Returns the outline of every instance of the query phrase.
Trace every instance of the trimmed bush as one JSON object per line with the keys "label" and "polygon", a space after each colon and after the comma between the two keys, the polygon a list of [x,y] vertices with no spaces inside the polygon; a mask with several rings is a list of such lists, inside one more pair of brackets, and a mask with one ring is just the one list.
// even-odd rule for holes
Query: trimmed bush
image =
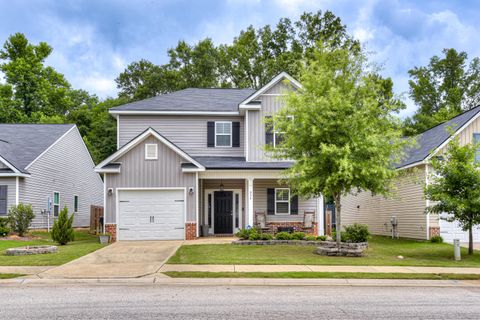
{"label": "trimmed bush", "polygon": [[248,240],[250,235],[250,230],[253,230],[251,229],[241,229],[234,235],[239,238],[243,240]]}
{"label": "trimmed bush", "polygon": [[30,226],[31,222],[35,217],[33,210],[31,205],[26,205],[22,203],[17,204],[19,205],[13,206],[9,209],[8,217],[8,221],[13,231],[18,233],[18,235],[22,237],[28,230]]}
{"label": "trimmed bush", "polygon": [[262,233],[261,236],[261,240],[273,240],[273,235],[268,233]]}
{"label": "trimmed bush", "polygon": [[367,242],[370,235],[368,228],[368,226],[363,224],[354,223],[354,224],[347,226],[345,226],[345,230],[342,234],[342,239],[344,233],[346,242],[358,243],[363,242]]}
{"label": "trimmed bush", "polygon": [[72,226],[73,222],[74,214],[72,214],[69,218],[68,213],[68,208],[65,206],[60,212],[58,217],[55,221],[53,226],[51,235],[53,240],[57,242],[61,245],[65,245],[69,242],[74,241],[74,231]]}
{"label": "trimmed bush", "polygon": [[308,241],[316,241],[317,239],[317,237],[310,235],[309,235],[305,237],[305,240]]}
{"label": "trimmed bush", "polygon": [[325,241],[327,240],[327,236],[323,235],[316,237],[316,240],[319,241]]}
{"label": "trimmed bush", "polygon": [[8,225],[8,218],[0,218],[0,237],[6,237],[10,232],[11,231]]}
{"label": "trimmed bush", "polygon": [[291,239],[294,240],[304,240],[305,238],[305,233],[303,232],[295,232],[291,234]]}
{"label": "trimmed bush", "polygon": [[438,235],[434,236],[432,236],[430,240],[431,243],[443,243],[443,241],[444,241],[442,237]]}
{"label": "trimmed bush", "polygon": [[292,240],[292,235],[290,233],[286,232],[280,232],[278,233],[277,233],[275,237],[277,241],[278,240]]}
{"label": "trimmed bush", "polygon": [[[341,232],[341,242],[347,242],[346,234],[345,232]],[[334,242],[335,240],[336,242],[336,230],[333,230],[332,232],[332,236],[331,236]]]}

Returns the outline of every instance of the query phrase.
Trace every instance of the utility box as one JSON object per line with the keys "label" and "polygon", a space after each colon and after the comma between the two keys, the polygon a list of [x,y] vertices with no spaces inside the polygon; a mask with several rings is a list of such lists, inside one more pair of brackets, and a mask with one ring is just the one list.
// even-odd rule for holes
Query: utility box
{"label": "utility box", "polygon": [[396,216],[392,216],[390,220],[390,221],[392,228],[392,239],[398,239],[398,231],[397,227],[398,225],[398,221]]}
{"label": "utility box", "polygon": [[453,243],[454,245],[454,257],[455,261],[460,261],[461,259],[461,253],[460,240],[458,239],[454,239]]}

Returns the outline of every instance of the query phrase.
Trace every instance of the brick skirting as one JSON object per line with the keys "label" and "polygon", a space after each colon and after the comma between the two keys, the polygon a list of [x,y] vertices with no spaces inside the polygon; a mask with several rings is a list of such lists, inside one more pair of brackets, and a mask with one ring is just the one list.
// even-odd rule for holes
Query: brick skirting
{"label": "brick skirting", "polygon": [[309,230],[305,230],[303,229],[304,223],[302,222],[267,222],[266,225],[271,228],[272,228],[272,231],[276,233],[278,227],[292,227],[297,231],[305,232],[310,235],[314,235],[317,236],[318,234],[318,226],[316,222],[313,223],[313,228]]}
{"label": "brick skirting", "polygon": [[433,236],[440,236],[440,227],[430,227],[429,230],[429,236],[430,240]]}
{"label": "brick skirting", "polygon": [[196,234],[197,224],[193,222],[189,222],[185,224],[185,239],[188,240],[195,240],[196,238],[197,232]]}
{"label": "brick skirting", "polygon": [[115,242],[116,240],[116,224],[105,224],[105,232],[110,234],[111,235],[110,240],[110,242]]}

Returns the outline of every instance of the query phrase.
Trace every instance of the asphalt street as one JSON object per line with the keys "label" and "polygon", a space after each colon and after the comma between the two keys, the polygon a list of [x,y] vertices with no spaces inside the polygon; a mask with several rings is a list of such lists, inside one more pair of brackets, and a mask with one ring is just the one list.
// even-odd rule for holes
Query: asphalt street
{"label": "asphalt street", "polygon": [[44,286],[0,287],[0,319],[199,319],[366,319],[480,319],[480,287],[453,287],[449,288],[427,287],[350,287],[346,286],[332,287],[301,287],[295,286],[269,287],[221,286],[139,285],[129,286],[107,285],[77,285],[71,286],[60,285],[56,286]]}

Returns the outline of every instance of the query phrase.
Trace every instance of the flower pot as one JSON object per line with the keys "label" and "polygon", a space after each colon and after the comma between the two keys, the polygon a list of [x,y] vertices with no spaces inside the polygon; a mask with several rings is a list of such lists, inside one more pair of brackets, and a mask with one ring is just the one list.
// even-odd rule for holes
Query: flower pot
{"label": "flower pot", "polygon": [[110,236],[108,235],[99,235],[99,242],[102,244],[108,244],[110,239]]}

